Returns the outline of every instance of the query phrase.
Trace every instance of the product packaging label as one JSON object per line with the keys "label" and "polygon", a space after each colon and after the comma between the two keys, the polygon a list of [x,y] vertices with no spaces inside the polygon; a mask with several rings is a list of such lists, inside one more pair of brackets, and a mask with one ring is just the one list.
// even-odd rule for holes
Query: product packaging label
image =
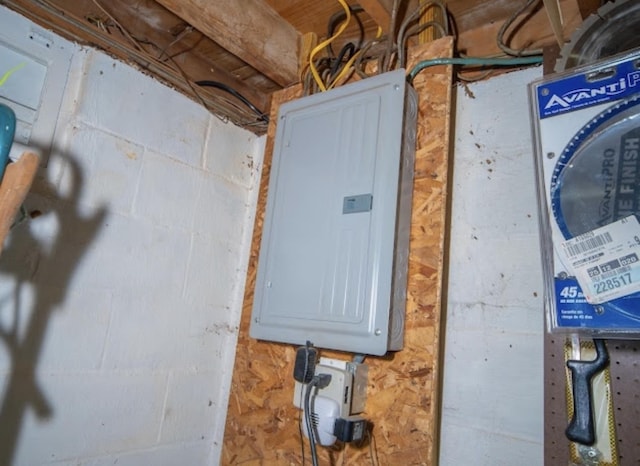
{"label": "product packaging label", "polygon": [[634,61],[628,61],[613,65],[609,68],[591,73],[578,74],[544,84],[537,88],[537,100],[540,119],[604,103],[609,101],[621,99],[640,91],[640,71],[636,67]]}
{"label": "product packaging label", "polygon": [[640,226],[635,216],[631,215],[618,221],[568,240],[561,244],[560,252],[564,255],[564,262],[569,265],[581,288],[586,301],[591,304],[599,304],[614,299],[629,295],[640,290]]}

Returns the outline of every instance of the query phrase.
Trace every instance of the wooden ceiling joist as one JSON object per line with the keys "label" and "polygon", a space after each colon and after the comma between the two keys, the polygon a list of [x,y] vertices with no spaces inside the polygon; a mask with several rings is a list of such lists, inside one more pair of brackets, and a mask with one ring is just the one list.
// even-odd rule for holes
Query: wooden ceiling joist
{"label": "wooden ceiling joist", "polygon": [[[126,61],[136,63],[141,69],[149,72],[166,83],[175,87],[198,101],[205,101],[209,105],[220,104],[224,107],[229,107],[227,112],[219,107],[221,115],[233,115],[236,111],[215,97],[212,101],[211,90],[202,88],[196,89],[194,82],[200,80],[214,80],[235,89],[260,109],[267,112],[269,105],[269,96],[220,67],[214,62],[209,62],[201,54],[188,52],[169,59],[169,52],[173,51],[170,45],[176,38],[171,34],[169,25],[182,23],[182,20],[152,0],[114,0],[97,4],[90,0],[52,0],[48,2],[35,2],[31,0],[1,0],[8,6],[45,27],[51,29],[65,37],[83,43],[93,44]],[[112,15],[125,30],[132,31],[130,37],[141,41],[136,48],[116,27],[97,26],[87,19],[105,17],[103,12]],[[146,16],[152,17],[149,21],[157,26],[147,25]],[[97,5],[104,10],[96,10]],[[167,53],[158,53],[162,50]]]}
{"label": "wooden ceiling joist", "polygon": [[363,8],[382,29],[384,33],[388,32],[393,4],[393,0],[360,0],[359,3]]}
{"label": "wooden ceiling joist", "polygon": [[[204,105],[213,113],[259,134],[265,131],[263,112],[268,112],[271,95],[274,91],[298,82],[309,56],[310,41],[302,57],[303,34],[321,39],[336,32],[335,15],[343,12],[342,0],[8,0],[0,0],[0,5],[5,5],[45,27],[73,40],[96,46],[152,75]],[[499,52],[496,39],[500,26],[520,7],[510,0],[446,0],[449,19],[457,34],[456,49],[470,56],[487,56]],[[343,33],[333,48],[362,36],[366,39],[374,37],[379,26],[388,34],[395,0],[344,0],[351,5],[359,4],[365,11]],[[546,12],[541,9],[523,14],[509,30],[504,40],[513,48],[538,48],[555,42]],[[546,0],[561,4],[563,31],[565,40],[585,16],[593,12],[600,5],[600,0]],[[396,29],[419,4],[429,0],[399,0]],[[212,81],[213,87],[200,87],[195,83],[202,80]]]}
{"label": "wooden ceiling joist", "polygon": [[181,0],[155,0],[160,4],[190,24],[211,39],[280,85],[285,86],[298,82],[298,50],[301,34],[297,31],[263,0],[220,0],[213,2],[206,0],[192,0],[188,2]]}

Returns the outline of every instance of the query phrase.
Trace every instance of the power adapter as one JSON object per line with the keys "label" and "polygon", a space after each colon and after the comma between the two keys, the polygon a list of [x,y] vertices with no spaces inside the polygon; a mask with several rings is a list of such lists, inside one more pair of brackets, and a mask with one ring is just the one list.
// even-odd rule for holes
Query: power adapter
{"label": "power adapter", "polygon": [[305,347],[299,347],[296,352],[296,356],[294,364],[293,376],[295,380],[306,385],[311,381],[315,374],[315,368],[318,357],[318,350],[311,345],[308,341]]}
{"label": "power adapter", "polygon": [[358,442],[364,439],[367,427],[367,423],[366,419],[360,416],[350,416],[346,418],[339,418],[335,420],[334,429],[334,434],[338,440],[345,442]]}

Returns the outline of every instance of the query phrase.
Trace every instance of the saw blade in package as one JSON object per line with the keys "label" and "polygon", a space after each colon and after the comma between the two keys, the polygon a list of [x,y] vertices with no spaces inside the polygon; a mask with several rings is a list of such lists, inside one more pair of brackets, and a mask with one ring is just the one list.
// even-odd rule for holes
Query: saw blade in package
{"label": "saw blade in package", "polygon": [[588,66],[542,79],[530,85],[541,226],[541,242],[545,280],[545,299],[550,330],[582,331],[586,333],[611,336],[640,334],[640,50]]}

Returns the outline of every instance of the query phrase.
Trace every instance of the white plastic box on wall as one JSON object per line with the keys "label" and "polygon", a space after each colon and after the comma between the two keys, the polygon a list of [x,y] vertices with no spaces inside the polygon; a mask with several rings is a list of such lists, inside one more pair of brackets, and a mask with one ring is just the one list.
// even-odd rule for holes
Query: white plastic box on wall
{"label": "white plastic box on wall", "polygon": [[403,335],[417,107],[416,93],[406,82],[404,70],[398,70],[284,104],[280,108],[269,187],[250,333],[253,338],[298,344],[310,341],[316,346],[358,353],[383,355],[388,351],[401,349]]}

